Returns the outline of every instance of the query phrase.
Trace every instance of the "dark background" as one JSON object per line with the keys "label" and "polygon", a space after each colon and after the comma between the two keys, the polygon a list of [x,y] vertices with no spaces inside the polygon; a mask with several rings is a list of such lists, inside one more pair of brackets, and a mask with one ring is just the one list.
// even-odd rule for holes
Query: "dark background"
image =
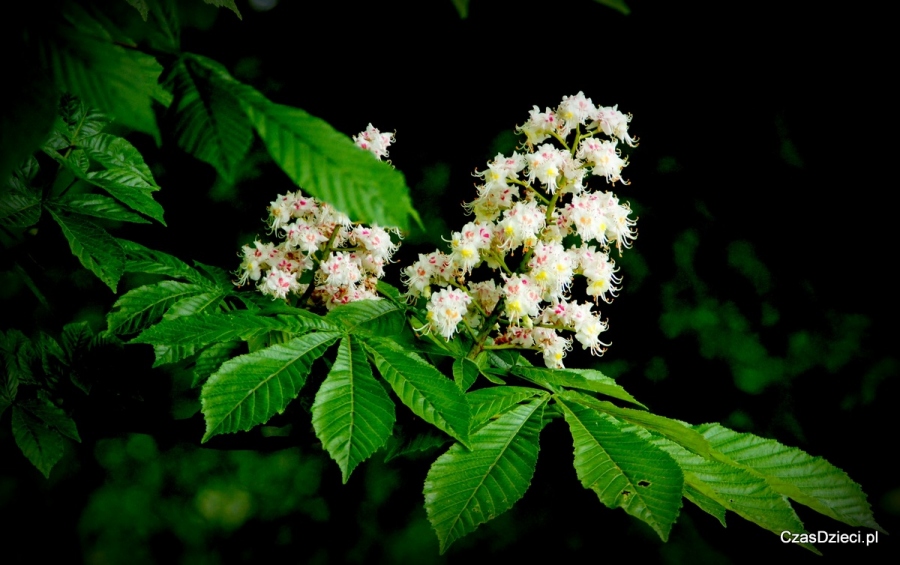
{"label": "dark background", "polygon": [[[238,1],[244,19],[204,6],[186,9],[182,49],[211,57],[276,101],[306,109],[350,136],[369,124],[398,133],[390,159],[405,175],[430,233],[410,233],[398,257],[401,265],[430,250],[467,220],[458,204],[474,197],[473,171],[516,143],[512,131],[533,105],[555,107],[563,96],[582,91],[596,103],[632,113],[631,133],[641,139],[616,193],[639,215],[637,242],[621,259],[624,289],[615,304],[602,308],[613,346],[601,360],[574,351],[566,366],[597,366],[657,413],[694,423],[717,421],[820,455],[847,472],[867,493],[877,521],[890,532],[875,547],[822,545],[823,560],[729,513],[728,529],[687,503],[667,545],[624,512],[609,510],[579,484],[571,465],[572,441],[558,421],[541,435],[541,455],[531,489],[513,510],[457,543],[441,558],[422,509],[421,485],[433,456],[381,464],[377,455],[341,486],[337,468],[319,449],[300,409],[278,424],[295,424],[289,438],[252,434],[201,450],[202,420],[169,408],[188,398],[172,375],[147,369],[111,376],[112,383],[77,420],[85,442],[71,451],[47,482],[21,457],[3,425],[0,503],[16,522],[3,533],[15,562],[47,554],[91,562],[259,562],[272,557],[292,562],[464,562],[486,552],[496,559],[748,563],[780,556],[801,562],[894,562],[900,513],[900,485],[890,456],[896,448],[897,372],[893,182],[895,102],[886,12],[875,3],[829,8],[819,3],[631,2],[628,17],[590,0],[531,2],[472,0],[468,17],[461,19],[450,0],[416,3],[282,2],[265,12]],[[170,140],[157,149],[149,138],[133,137],[157,174],[169,228],[139,227],[131,237],[186,258],[235,269],[239,245],[263,230],[265,207],[277,194],[291,189],[288,179],[262,157],[249,157],[242,183],[227,187],[208,166],[180,153]],[[53,316],[94,320],[109,306],[109,292]],[[858,531],[798,507],[809,531]],[[123,351],[121,363],[151,365],[150,351]],[[54,318],[20,304],[41,325],[52,326]],[[33,546],[22,541],[30,531],[54,542]]]}

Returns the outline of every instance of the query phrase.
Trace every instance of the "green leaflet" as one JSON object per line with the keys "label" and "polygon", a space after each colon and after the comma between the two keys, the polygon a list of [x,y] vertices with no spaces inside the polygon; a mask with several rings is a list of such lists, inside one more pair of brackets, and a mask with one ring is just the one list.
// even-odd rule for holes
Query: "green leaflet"
{"label": "green leaflet", "polygon": [[459,388],[464,392],[468,390],[476,381],[480,370],[478,365],[470,359],[463,357],[454,359],[452,370],[454,378]]}
{"label": "green leaflet", "polygon": [[109,171],[116,171],[123,175],[127,173],[130,185],[150,190],[159,190],[150,170],[139,151],[128,141],[121,137],[101,132],[86,138],[78,145],[90,159],[102,165]]}
{"label": "green leaflet", "polygon": [[66,1],[63,12],[65,23],[60,26],[55,36],[58,40],[45,43],[42,50],[45,66],[49,68],[54,81],[60,90],[80,95],[87,104],[113,114],[120,123],[151,135],[159,141],[159,133],[152,107],[153,99],[162,99],[157,81],[162,69],[155,58],[136,49],[129,49],[121,44],[131,44],[118,30],[111,30],[76,3]]}
{"label": "green leaflet", "polygon": [[84,195],[69,196],[51,202],[54,207],[65,210],[69,212],[111,220],[146,224],[151,223],[138,214],[132,212],[120,204],[114,199],[98,194],[82,194]]}
{"label": "green leaflet", "polygon": [[620,12],[626,16],[630,14],[630,9],[627,5],[624,0],[594,0],[598,3]]}
{"label": "green leaflet", "polygon": [[576,472],[584,487],[593,490],[608,508],[620,507],[629,514],[643,521],[656,531],[665,542],[681,508],[684,479],[680,468],[672,457],[633,431],[627,431],[627,425],[610,416],[569,400],[568,396],[556,395],[556,399],[570,428],[574,442]]}
{"label": "green leaflet", "polygon": [[418,434],[411,437],[405,437],[396,425],[393,434],[388,441],[384,461],[387,462],[398,457],[409,456],[422,455],[430,451],[441,447],[451,441],[446,435],[439,432],[430,431]]}
{"label": "green leaflet", "polygon": [[574,388],[596,392],[646,408],[612,379],[595,370],[553,369],[533,367],[525,367],[517,366],[512,369],[511,373],[525,378],[540,385],[552,390],[554,386],[560,386]]}
{"label": "green leaflet", "polygon": [[390,436],[395,419],[394,404],[382,386],[373,376],[362,343],[349,334],[342,339],[335,362],[316,395],[312,410],[312,421],[316,434],[325,448],[341,469],[343,482],[346,483],[355,467],[384,445]]}
{"label": "green leaflet", "polygon": [[46,425],[55,429],[63,435],[77,442],[81,442],[75,423],[62,409],[45,399],[33,399],[17,405],[40,420]]}
{"label": "green leaflet", "polygon": [[688,449],[693,452],[705,457],[711,457],[711,448],[706,439],[695,430],[682,422],[644,411],[627,408],[621,408],[605,401],[600,401],[586,395],[575,392],[564,392],[563,397],[578,402],[595,410],[609,414],[620,420],[626,421],[659,434]]}
{"label": "green leaflet", "polygon": [[199,159],[213,166],[221,176],[230,182],[234,181],[237,168],[247,154],[253,138],[252,128],[238,98],[234,93],[237,83],[219,63],[198,55],[184,54],[174,64],[164,82],[174,94],[174,99],[169,111],[173,118],[175,135],[179,146]]}
{"label": "green leaflet", "polygon": [[240,342],[224,342],[214,344],[200,352],[196,360],[193,370],[192,388],[196,387],[203,383],[209,376],[218,370],[221,365],[232,357],[232,353],[238,346]]}
{"label": "green leaflet", "polygon": [[427,475],[424,488],[425,507],[429,520],[439,539],[441,553],[445,552],[453,542],[473,531],[480,525],[503,513],[522,497],[529,487],[536,465],[539,448],[539,434],[544,424],[543,409],[547,400],[546,396],[518,406],[491,422],[470,436],[471,451],[456,443],[435,461]]}
{"label": "green leaflet", "polygon": [[219,303],[221,302],[225,295],[222,291],[217,289],[197,294],[183,297],[176,302],[167,310],[163,316],[163,320],[170,320],[181,317],[214,310]]}
{"label": "green leaflet", "polygon": [[189,344],[196,346],[203,346],[222,341],[245,340],[273,331],[282,331],[299,334],[315,329],[329,331],[338,329],[313,313],[308,313],[304,316],[296,315],[279,315],[271,317],[261,316],[245,311],[225,313],[201,314],[165,320],[145,330],[129,343],[147,343],[156,345]]}
{"label": "green leaflet", "polygon": [[135,173],[124,169],[111,169],[109,170],[92,172],[87,174],[86,180],[92,184],[101,188],[134,210],[150,217],[166,225],[163,216],[164,212],[162,206],[152,198],[152,192],[159,189],[145,186],[143,179]]}
{"label": "green leaflet", "polygon": [[311,194],[326,201],[355,220],[409,230],[409,217],[422,224],[412,205],[408,188],[402,174],[365,151],[361,150],[346,136],[337,131],[324,121],[296,108],[275,104],[246,86],[239,94],[248,117],[274,160],[295,184]]}
{"label": "green leaflet", "polygon": [[147,4],[146,0],[127,0],[128,3],[138,11],[142,19],[146,22],[148,18],[149,8]]}
{"label": "green leaflet", "polygon": [[340,335],[333,332],[317,332],[298,337],[287,343],[273,346],[231,359],[225,363],[205,382],[200,395],[202,410],[206,423],[206,432],[202,439],[204,443],[217,434],[246,431],[259,424],[265,423],[274,415],[283,411],[289,402],[295,398],[303,385],[312,365]]}
{"label": "green leaflet", "polygon": [[90,106],[85,104],[81,98],[65,93],[61,98],[59,106],[59,119],[56,123],[53,132],[45,145],[58,151],[62,151],[71,146],[80,146],[89,138],[101,132],[111,122],[111,117]]}
{"label": "green leaflet", "polygon": [[405,325],[404,311],[391,301],[387,300],[362,300],[339,306],[327,313],[325,319],[334,324],[341,327],[348,333],[378,337],[384,337],[399,334]]}
{"label": "green leaflet", "polygon": [[78,258],[82,265],[92,271],[114,292],[125,267],[125,253],[113,237],[107,233],[104,229],[90,221],[76,215],[62,215],[48,207],[48,211],[60,227],[69,244],[72,253]]}
{"label": "green leaflet", "polygon": [[12,413],[12,431],[16,442],[22,452],[29,460],[48,479],[52,468],[62,458],[64,445],[62,438],[57,431],[49,428],[37,418],[17,406],[13,406]]}
{"label": "green leaflet", "polygon": [[472,412],[470,430],[474,431],[493,418],[501,414],[522,401],[530,399],[536,396],[548,396],[545,392],[533,388],[510,386],[498,386],[481,389],[467,393],[466,397]]}
{"label": "green leaflet", "polygon": [[700,508],[700,509],[709,514],[718,520],[722,527],[727,527],[725,519],[726,512],[726,508],[717,502],[712,498],[704,494],[692,486],[689,481],[687,474],[685,476],[684,497]]}
{"label": "green leaflet", "polygon": [[175,281],[162,281],[155,284],[145,285],[134,289],[121,296],[112,307],[116,309],[107,315],[108,331],[115,334],[131,334],[141,330],[160,319],[168,308],[183,298],[208,292],[210,287]]}
{"label": "green leaflet", "polygon": [[372,354],[374,363],[382,377],[390,384],[398,398],[418,416],[464,444],[468,445],[470,413],[466,398],[457,385],[415,354],[406,351],[390,340],[374,338],[364,340],[368,350]]}
{"label": "green leaflet", "polygon": [[6,186],[4,190],[0,191],[0,225],[9,228],[23,228],[33,225],[39,221],[41,213],[42,199],[41,192],[31,187],[31,181],[37,173],[39,168],[37,160],[31,155],[5,179],[0,179]]}
{"label": "green leaflet", "polygon": [[689,451],[666,438],[652,435],[645,430],[641,435],[671,455],[682,469],[685,477],[685,496],[704,510],[715,516],[724,524],[724,509],[730,510],[761,527],[778,534],[784,531],[804,532],[802,523],[785,497],[769,486],[764,479],[740,467],[704,458]]}
{"label": "green leaflet", "polygon": [[174,278],[182,279],[199,284],[209,284],[208,279],[195,269],[179,259],[166,253],[150,249],[134,242],[122,239],[116,240],[125,251],[127,259],[124,272],[134,272],[164,275]]}
{"label": "green leaflet", "polygon": [[236,5],[235,4],[234,0],[203,0],[204,3],[212,5],[218,7],[223,7],[228,9],[235,13],[239,19],[243,19]]}
{"label": "green leaflet", "polygon": [[846,473],[819,457],[813,457],[799,449],[785,446],[775,441],[762,438],[751,434],[734,432],[717,424],[704,424],[694,428],[707,439],[714,450],[717,458],[721,456],[765,479],[774,490],[825,515],[853,526],[863,526],[885,532],[875,521],[865,495],[858,484],[852,481]]}

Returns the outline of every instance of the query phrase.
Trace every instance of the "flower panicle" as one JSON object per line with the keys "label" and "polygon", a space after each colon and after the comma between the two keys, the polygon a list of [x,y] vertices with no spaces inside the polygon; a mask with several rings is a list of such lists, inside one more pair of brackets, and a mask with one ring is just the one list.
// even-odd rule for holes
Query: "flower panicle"
{"label": "flower panicle", "polygon": [[[399,230],[355,223],[346,215],[327,203],[297,191],[279,194],[270,204],[267,223],[270,231],[282,240],[278,243],[267,243],[257,240],[251,245],[243,245],[237,285],[242,286],[253,281],[260,292],[276,300],[297,296],[329,309],[354,301],[379,298],[376,292],[377,280],[384,275],[384,269],[399,246]],[[356,145],[382,159],[388,156],[387,148],[394,140],[394,134],[383,134],[369,123],[366,130],[353,138]]]}
{"label": "flower panicle", "polygon": [[[599,301],[610,303],[618,294],[622,281],[610,253],[613,246],[620,252],[630,247],[637,234],[629,206],[609,190],[591,190],[592,177],[599,177],[611,185],[628,183],[621,174],[628,162],[620,146],[635,147],[638,140],[627,131],[631,118],[614,107],[596,106],[582,93],[564,97],[556,109],[533,107],[526,122],[516,129],[524,138],[522,149],[507,156],[499,154],[475,175],[480,181],[475,199],[463,205],[466,212],[476,217],[459,231],[450,233],[449,251],[420,254],[417,261],[402,271],[409,300],[425,299],[428,318],[423,331],[432,331],[449,340],[465,324],[474,336],[488,330],[492,332],[484,347],[516,347],[540,351],[547,367],[563,367],[563,359],[575,340],[594,355],[602,355],[608,346],[599,336],[609,328],[596,307]],[[572,298],[577,291],[588,297],[584,302]],[[485,272],[494,272],[487,280],[475,280]]]}

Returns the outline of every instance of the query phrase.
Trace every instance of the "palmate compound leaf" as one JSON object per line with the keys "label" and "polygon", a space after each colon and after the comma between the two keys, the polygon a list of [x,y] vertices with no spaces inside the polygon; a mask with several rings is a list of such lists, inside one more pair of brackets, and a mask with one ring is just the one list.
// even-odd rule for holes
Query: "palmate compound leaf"
{"label": "palmate compound leaf", "polygon": [[348,137],[331,127],[328,123],[297,108],[272,103],[259,93],[248,87],[242,87],[240,96],[248,117],[274,160],[293,182],[314,196],[326,201],[355,220],[408,230],[410,216],[421,225],[421,221],[412,205],[409,190],[402,174],[366,151],[360,150]]}
{"label": "palmate compound leaf", "polygon": [[445,552],[453,542],[473,531],[480,525],[505,512],[523,496],[529,487],[535,470],[539,449],[539,434],[544,424],[543,409],[550,395],[538,392],[541,396],[526,404],[517,405],[469,436],[471,451],[457,442],[435,461],[426,478],[424,489],[425,507],[429,520],[439,539],[441,553]]}
{"label": "palmate compound leaf", "polygon": [[82,265],[90,270],[114,292],[125,267],[125,253],[113,237],[101,227],[79,215],[65,215],[56,211],[51,207],[46,208],[59,226],[68,242],[72,253],[78,258]]}
{"label": "palmate compound leaf", "polygon": [[204,443],[215,435],[248,430],[269,420],[274,415],[283,411],[289,402],[295,398],[304,384],[313,362],[324,354],[325,350],[339,338],[340,334],[333,332],[316,332],[303,335],[283,344],[276,345],[234,358],[226,362],[205,383],[200,393],[201,407],[206,423],[206,432],[202,439]]}
{"label": "palmate compound leaf", "polygon": [[847,474],[822,458],[812,456],[797,448],[787,447],[774,440],[765,439],[751,434],[734,432],[718,424],[706,424],[695,427],[709,442],[714,451],[713,455],[718,459],[733,463],[764,479],[776,491],[827,516],[853,526],[862,526],[884,531],[875,521],[865,495],[858,484],[851,480]]}
{"label": "palmate compound leaf", "polygon": [[173,91],[174,99],[169,111],[174,120],[174,130],[178,145],[199,159],[212,165],[222,177],[229,181],[234,180],[236,170],[250,148],[253,136],[251,125],[234,90],[238,84],[219,63],[197,55],[183,54],[173,65],[164,82]]}
{"label": "palmate compound leaf", "polygon": [[628,424],[579,403],[576,395],[562,393],[554,397],[561,408],[573,436],[575,457],[574,464],[578,476],[584,487],[593,490],[608,508],[620,507],[629,514],[645,522],[665,541],[680,511],[684,481],[682,471],[674,459],[664,451],[628,428]]}
{"label": "palmate compound leaf", "polygon": [[408,352],[391,340],[375,338],[366,338],[365,343],[380,374],[391,386],[398,398],[418,416],[462,443],[468,445],[470,418],[470,411],[465,396],[455,383],[414,353]]}
{"label": "palmate compound leaf", "polygon": [[317,436],[325,448],[341,469],[343,482],[346,483],[354,468],[386,443],[391,434],[395,418],[394,404],[382,386],[373,376],[362,342],[348,334],[342,339],[335,362],[316,395],[312,410],[312,422]]}

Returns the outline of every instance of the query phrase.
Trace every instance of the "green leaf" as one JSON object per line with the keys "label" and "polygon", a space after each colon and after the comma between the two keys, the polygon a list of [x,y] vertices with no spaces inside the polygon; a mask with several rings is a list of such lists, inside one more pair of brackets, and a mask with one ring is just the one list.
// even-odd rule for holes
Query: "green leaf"
{"label": "green leaf", "polygon": [[150,249],[131,241],[120,239],[116,240],[125,251],[127,258],[125,272],[133,272],[164,275],[169,277],[183,279],[197,284],[209,285],[208,279],[195,269],[179,259],[166,253]]}
{"label": "green leaf", "polygon": [[241,96],[247,114],[273,159],[296,185],[327,202],[357,221],[395,227],[408,230],[410,217],[421,223],[412,205],[409,191],[402,174],[365,151],[360,149],[346,136],[333,129],[330,125],[300,109],[271,103],[257,92],[247,89]]}
{"label": "green leaf", "polygon": [[84,321],[83,322],[71,323],[64,326],[61,336],[61,342],[67,356],[70,361],[76,357],[81,352],[89,347],[94,337],[94,333],[88,322]]}
{"label": "green leaf", "polygon": [[415,435],[410,438],[405,438],[395,429],[394,433],[388,441],[384,461],[387,462],[399,457],[415,455],[420,455],[442,446],[451,441],[446,435],[439,432],[429,431]]}
{"label": "green leaf", "polygon": [[214,310],[217,305],[221,302],[225,295],[219,290],[214,290],[182,298],[176,302],[167,310],[163,316],[164,321]]}
{"label": "green leaf", "polygon": [[479,374],[479,367],[473,360],[466,358],[458,358],[454,360],[452,367],[453,376],[459,388],[464,392],[468,390],[475,382]]}
{"label": "green leaf", "polygon": [[265,423],[274,415],[283,411],[289,402],[297,396],[313,364],[340,335],[331,331],[305,334],[286,343],[273,346],[231,359],[223,364],[218,371],[209,378],[202,388],[200,396],[202,410],[206,423],[206,432],[202,439],[204,443],[217,434],[246,431],[259,424]]}
{"label": "green leaf", "polygon": [[81,439],[78,433],[75,422],[60,408],[46,399],[34,399],[19,404],[18,406],[44,422],[48,426],[54,428],[63,435],[80,443]]}
{"label": "green leaf", "polygon": [[511,372],[528,380],[552,390],[554,386],[560,386],[574,388],[596,392],[646,408],[646,407],[635,399],[612,379],[595,370],[554,369],[531,367],[514,367]]}
{"label": "green leaf", "polygon": [[154,57],[133,48],[133,43],[116,30],[107,27],[108,21],[102,23],[77,3],[67,2],[62,4],[65,23],[59,26],[51,41],[44,43],[42,51],[45,66],[49,68],[54,81],[61,91],[71,92],[83,98],[85,104],[113,114],[120,123],[160,138],[152,106],[153,98],[160,98],[160,90],[157,81],[162,69]]}
{"label": "green leaf", "polygon": [[155,368],[163,365],[176,363],[192,356],[196,353],[198,347],[192,344],[185,345],[154,345],[154,349],[155,359],[152,367]]}
{"label": "green leaf", "polygon": [[574,442],[576,472],[584,487],[593,490],[608,508],[620,507],[629,514],[645,522],[665,541],[680,511],[684,481],[681,469],[670,455],[633,431],[627,430],[627,425],[612,417],[572,401],[563,392],[555,397],[569,426]]}
{"label": "green leaf", "polygon": [[725,517],[726,513],[726,508],[717,502],[712,498],[704,494],[692,486],[685,472],[684,497],[704,511],[717,519],[723,527],[726,527]]}
{"label": "green leaf", "polygon": [[247,340],[271,331],[281,331],[300,334],[315,329],[328,331],[338,329],[321,318],[309,312],[306,316],[292,315],[280,315],[272,317],[259,316],[252,312],[240,311],[227,313],[201,314],[166,320],[144,331],[129,343],[146,343],[158,345],[181,344],[189,344],[201,347],[215,342],[240,340]]}
{"label": "green leaf", "polygon": [[460,19],[466,19],[468,15],[469,7],[470,0],[451,0],[459,15]]}
{"label": "green leaf", "polygon": [[53,201],[51,205],[59,209],[74,213],[117,221],[146,224],[150,222],[139,215],[129,210],[113,199],[99,194],[81,194],[67,197]]}
{"label": "green leaf", "polygon": [[238,348],[239,342],[225,342],[214,344],[200,352],[197,358],[193,371],[192,389],[203,383],[209,376],[218,370],[221,365],[231,357],[234,350]]}
{"label": "green leaf", "polygon": [[406,299],[397,288],[387,283],[382,280],[378,280],[376,284],[377,291],[386,297],[400,307],[405,307],[406,303]]}
{"label": "green leaf", "polygon": [[764,478],[773,489],[784,495],[825,515],[853,526],[862,526],[884,531],[875,521],[865,495],[859,485],[851,480],[846,473],[819,457],[813,457],[799,449],[785,446],[774,440],[765,439],[751,434],[734,432],[717,424],[706,424],[694,427],[709,441],[716,453]]}
{"label": "green leaf", "polygon": [[120,170],[111,171],[107,170],[88,173],[86,180],[92,184],[101,188],[114,197],[125,204],[131,209],[146,215],[166,226],[163,216],[164,212],[162,206],[152,198],[153,190],[142,187],[142,182],[137,180],[136,176],[126,171]]}
{"label": "green leaf", "polygon": [[95,108],[85,105],[81,98],[68,94],[63,94],[60,100],[59,109],[59,115],[60,119],[56,122],[53,133],[45,144],[45,148],[49,148],[60,151],[76,146],[81,146],[86,140],[102,131],[111,121],[111,117]]}
{"label": "green leaf", "polygon": [[704,457],[710,457],[711,453],[710,445],[702,435],[692,428],[688,424],[644,411],[627,408],[622,408],[605,401],[600,401],[580,393],[566,392],[566,398],[578,402],[595,410],[609,414],[620,420],[628,422],[655,432]]}
{"label": "green leaf", "polygon": [[387,300],[361,300],[336,307],[326,315],[326,320],[342,328],[348,333],[380,337],[384,337],[399,334],[405,325],[404,311],[395,304]]}
{"label": "green leaf", "polygon": [[236,170],[247,154],[253,138],[252,128],[238,98],[234,93],[237,83],[219,63],[197,55],[185,54],[176,61],[164,82],[174,94],[174,99],[169,111],[174,121],[174,132],[179,146],[199,159],[215,167],[219,174],[229,182],[234,182]]}
{"label": "green leaf", "polygon": [[36,224],[40,218],[42,203],[40,194],[32,191],[24,192],[9,190],[0,195],[0,226],[11,228],[24,228]]}
{"label": "green leaf", "polygon": [[513,506],[527,491],[534,473],[539,449],[539,435],[544,423],[543,412],[547,397],[542,397],[524,405],[517,406],[491,422],[470,436],[471,451],[458,442],[437,459],[428,472],[424,487],[425,507],[429,520],[439,539],[441,553],[445,552],[453,542],[473,531],[481,524],[493,519]]}
{"label": "green leaf", "polygon": [[630,15],[630,9],[627,5],[624,0],[594,0],[598,3],[604,5],[621,13],[624,15]]}
{"label": "green leaf", "polygon": [[203,0],[204,3],[212,5],[218,7],[224,7],[232,11],[236,14],[239,19],[243,19],[236,5],[235,4],[234,0]]}
{"label": "green leaf", "polygon": [[148,20],[148,16],[149,8],[147,4],[146,0],[127,0],[128,3],[138,11],[141,17],[145,22]]}
{"label": "green leaf", "polygon": [[107,315],[108,331],[115,334],[130,334],[141,330],[160,319],[163,315],[173,304],[187,297],[207,294],[210,288],[199,285],[174,281],[162,281],[157,283],[143,286],[134,289],[121,296],[113,306],[114,310]]}
{"label": "green leaf", "polygon": [[547,393],[533,388],[510,386],[497,386],[478,390],[465,394],[472,413],[470,430],[474,431],[490,420],[509,410],[513,406],[537,396],[548,397]]}
{"label": "green leaf", "polygon": [[704,458],[689,451],[669,440],[644,431],[643,436],[672,456],[681,468],[685,478],[685,496],[700,507],[724,523],[724,510],[730,510],[761,527],[777,534],[786,531],[799,533],[804,531],[802,523],[785,497],[770,487],[765,480],[740,467]]}
{"label": "green leaf", "polygon": [[104,166],[110,172],[117,172],[128,177],[128,185],[152,191],[159,189],[149,168],[146,164],[140,152],[128,141],[121,137],[104,133],[97,133],[78,144],[89,158]]}
{"label": "green leaf", "polygon": [[181,25],[179,21],[177,0],[154,0],[150,6],[150,15],[154,25],[148,33],[148,40],[152,46],[163,51],[175,53],[180,52],[180,37]]}
{"label": "green leaf", "polygon": [[35,224],[39,221],[41,213],[42,197],[41,192],[31,187],[31,182],[38,172],[39,168],[38,161],[32,156],[30,156],[14,170],[4,180],[7,186],[0,193],[0,225],[9,228],[24,228]]}
{"label": "green leaf", "polygon": [[361,342],[348,334],[341,342],[336,359],[328,375],[316,395],[312,410],[312,422],[317,436],[325,448],[341,469],[343,482],[346,483],[355,467],[370,456],[388,440],[395,420],[394,404],[382,386],[373,376]]}
{"label": "green leaf", "polygon": [[216,288],[221,290],[232,291],[235,287],[233,278],[229,272],[215,266],[207,265],[195,260],[194,265]]}
{"label": "green leaf", "polygon": [[48,206],[47,210],[60,227],[69,244],[72,253],[78,258],[82,265],[90,270],[115,293],[118,280],[124,272],[125,264],[125,253],[114,238],[98,225],[78,215],[62,215]]}
{"label": "green leaf", "polygon": [[430,364],[421,359],[418,355],[407,351],[388,339],[371,338],[364,341],[380,374],[391,386],[398,398],[418,416],[467,446],[468,444],[470,412],[466,397],[454,382],[448,379]]}
{"label": "green leaf", "polygon": [[29,461],[48,479],[52,468],[62,457],[64,445],[62,438],[58,432],[47,427],[43,422],[17,406],[13,406],[12,413],[12,430],[16,443]]}

